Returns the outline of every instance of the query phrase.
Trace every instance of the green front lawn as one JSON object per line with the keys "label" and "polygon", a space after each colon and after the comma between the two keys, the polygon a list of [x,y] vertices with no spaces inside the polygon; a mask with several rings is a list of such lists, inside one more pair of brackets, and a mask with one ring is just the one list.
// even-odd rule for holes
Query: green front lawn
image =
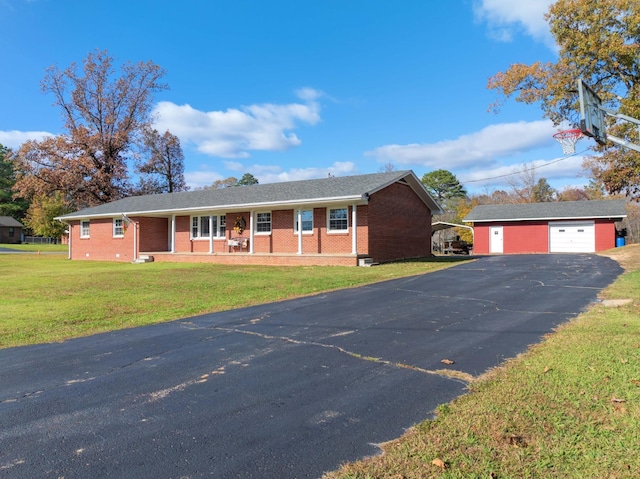
{"label": "green front lawn", "polygon": [[161,322],[199,314],[230,309],[364,284],[441,269],[469,259],[461,258],[448,258],[387,264],[369,268],[357,267],[279,267],[173,263],[155,263],[139,264],[85,261],[70,261],[62,254],[0,254],[0,347],[59,341],[77,336]]}

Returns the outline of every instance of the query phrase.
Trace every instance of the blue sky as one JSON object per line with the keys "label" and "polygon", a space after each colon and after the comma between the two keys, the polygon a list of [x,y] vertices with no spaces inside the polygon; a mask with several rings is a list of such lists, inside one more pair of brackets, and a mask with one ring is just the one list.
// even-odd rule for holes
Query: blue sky
{"label": "blue sky", "polygon": [[526,165],[556,188],[587,183],[580,166],[589,140],[579,142],[576,156],[565,157],[551,135],[558,129],[542,117],[540,108],[510,101],[496,114],[488,110],[498,95],[486,88],[488,78],[516,63],[556,61],[556,49],[543,16],[552,0],[449,0],[445,1],[415,0],[224,0],[165,2],[142,0],[0,0],[0,64],[0,143],[16,148],[26,139],[61,133],[62,123],[52,97],[41,93],[39,86],[47,67],[54,65],[62,69],[74,62],[80,63],[90,51],[106,49],[118,62],[151,60],[167,70],[165,80],[171,89],[156,95],[157,129],[168,129],[180,138],[185,155],[185,177],[192,188],[250,171],[261,183],[378,172],[387,164],[421,175],[440,168],[452,171],[470,192],[488,192],[507,187],[508,175]]}

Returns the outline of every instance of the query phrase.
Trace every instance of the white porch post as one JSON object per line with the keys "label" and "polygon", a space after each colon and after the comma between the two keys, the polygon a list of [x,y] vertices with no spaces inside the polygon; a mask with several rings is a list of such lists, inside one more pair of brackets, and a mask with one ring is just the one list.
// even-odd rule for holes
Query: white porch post
{"label": "white porch post", "polygon": [[209,254],[213,253],[213,238],[214,234],[213,229],[213,215],[209,215]]}
{"label": "white porch post", "polygon": [[171,217],[171,223],[170,244],[170,251],[171,253],[175,253],[175,245],[176,225],[176,217],[174,213]]}
{"label": "white porch post", "polygon": [[137,259],[137,250],[138,244],[137,246],[138,240],[138,222],[134,220],[130,221],[132,222],[134,227],[133,244],[133,261],[135,262]]}
{"label": "white porch post", "polygon": [[353,203],[352,208],[352,216],[351,220],[352,234],[352,254],[357,254],[357,205]]}
{"label": "white porch post", "polygon": [[250,219],[249,226],[250,230],[249,249],[249,254],[253,254],[254,252],[254,221],[255,211],[251,209],[250,214]]}
{"label": "white porch post", "polygon": [[298,254],[302,254],[303,250],[302,245],[302,211],[299,207],[296,213],[297,215],[298,239]]}
{"label": "white porch post", "polygon": [[[68,236],[68,259],[71,260],[72,258],[72,235],[73,227],[71,222],[67,223],[69,233]],[[81,224],[79,221],[79,225]]]}

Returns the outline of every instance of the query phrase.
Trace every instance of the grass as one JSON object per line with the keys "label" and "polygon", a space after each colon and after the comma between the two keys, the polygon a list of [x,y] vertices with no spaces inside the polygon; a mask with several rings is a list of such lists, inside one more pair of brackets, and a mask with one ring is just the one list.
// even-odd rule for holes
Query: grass
{"label": "grass", "polygon": [[384,446],[382,455],[344,466],[339,470],[325,475],[325,479],[420,478],[630,478],[640,477],[640,346],[640,245],[631,245],[609,253],[626,268],[626,273],[601,294],[604,299],[633,299],[632,303],[614,309],[598,305],[561,327],[527,352],[469,384],[469,393],[437,409],[437,416],[414,427],[403,437]]}
{"label": "grass", "polygon": [[0,247],[14,250],[18,251],[37,252],[58,252],[56,253],[68,252],[68,246],[60,244],[43,244],[24,243],[20,244],[0,244]]}
{"label": "grass", "polygon": [[0,348],[58,341],[79,336],[161,322],[209,312],[219,311],[375,282],[437,270],[468,259],[458,257],[434,258],[430,260],[401,262],[368,268],[340,267],[278,267],[172,263],[150,263],[142,265],[110,262],[70,261],[63,254],[0,254]]}

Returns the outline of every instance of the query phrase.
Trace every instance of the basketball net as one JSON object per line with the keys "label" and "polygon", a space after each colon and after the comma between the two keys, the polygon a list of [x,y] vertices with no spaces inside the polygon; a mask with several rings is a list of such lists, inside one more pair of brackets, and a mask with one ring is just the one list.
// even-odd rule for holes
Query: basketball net
{"label": "basketball net", "polygon": [[577,129],[571,129],[560,131],[553,135],[554,139],[560,143],[562,147],[563,154],[567,155],[575,153],[575,148],[577,141],[581,139],[583,135],[581,130]]}

